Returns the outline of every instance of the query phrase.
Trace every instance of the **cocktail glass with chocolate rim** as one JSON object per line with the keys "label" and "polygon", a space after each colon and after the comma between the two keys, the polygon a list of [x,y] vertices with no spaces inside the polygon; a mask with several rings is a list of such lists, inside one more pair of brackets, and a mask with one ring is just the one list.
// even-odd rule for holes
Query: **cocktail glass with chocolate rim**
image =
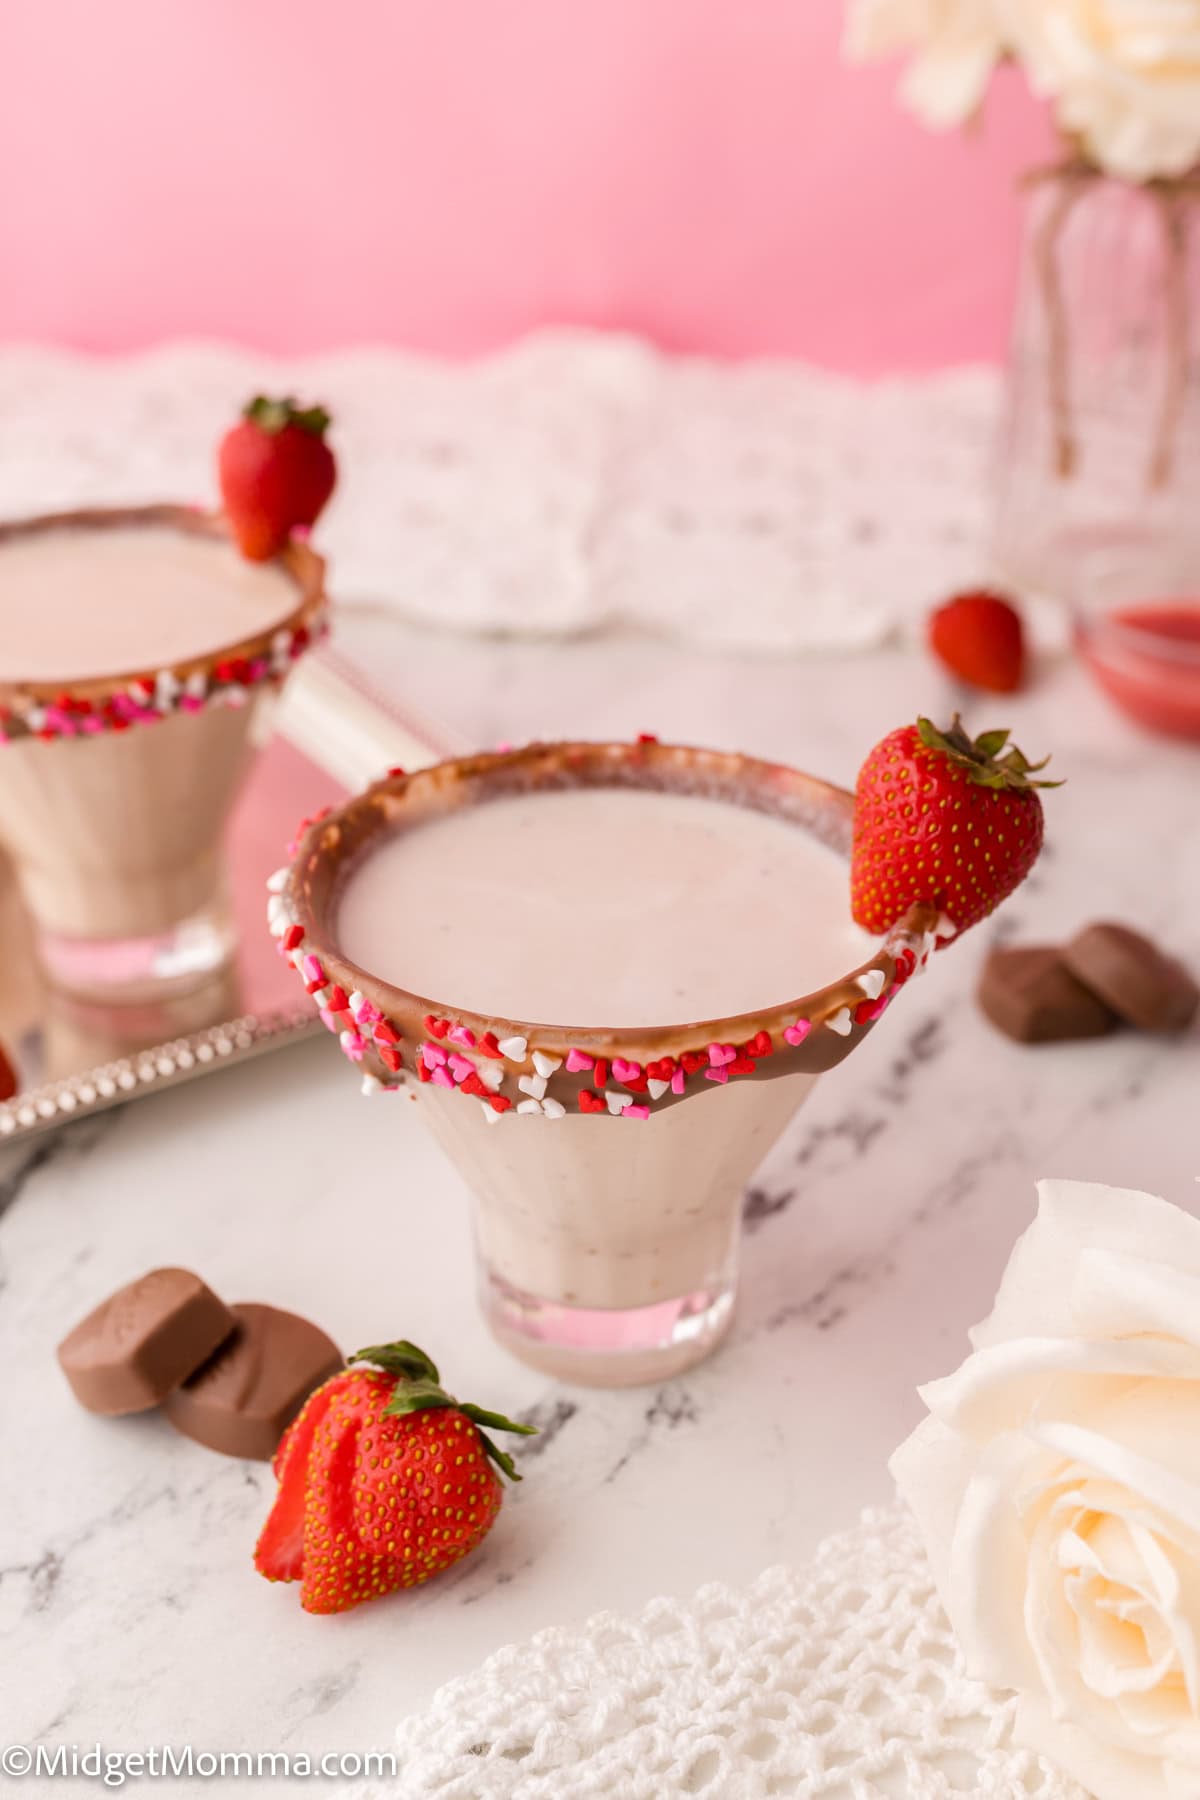
{"label": "cocktail glass with chocolate rim", "polygon": [[223,830],[254,747],[263,701],[324,626],[324,563],[306,543],[293,542],[273,561],[253,565],[240,556],[219,520],[180,506],[147,506],[46,515],[0,526],[0,839],[10,852],[47,974],[64,990],[101,999],[137,998],[207,980],[226,960],[233,945],[220,857]]}
{"label": "cocktail glass with chocolate rim", "polygon": [[634,744],[552,744],[459,759],[383,781],[303,830],[291,866],[274,876],[268,914],[281,948],[370,1092],[403,1084],[472,1190],[481,1301],[495,1335],[525,1360],[562,1378],[611,1386],[656,1381],[696,1363],[721,1340],[734,1311],[743,1187],[821,1075],[847,1058],[936,945],[936,909],[917,906],[881,941],[861,933],[848,916],[852,796],[806,774],[746,757],[645,741]]}

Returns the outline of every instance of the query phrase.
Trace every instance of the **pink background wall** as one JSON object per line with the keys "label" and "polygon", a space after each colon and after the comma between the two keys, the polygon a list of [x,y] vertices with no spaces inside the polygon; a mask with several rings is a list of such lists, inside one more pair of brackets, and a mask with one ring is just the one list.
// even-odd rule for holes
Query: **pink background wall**
{"label": "pink background wall", "polygon": [[1014,77],[994,96],[985,125],[968,140],[931,138],[896,108],[893,70],[840,68],[841,0],[40,0],[0,6],[0,335],[118,351],[174,335],[225,336],[285,352],[374,339],[462,354],[495,344],[547,319],[633,328],[671,346],[727,353],[788,352],[863,371],[1000,353],[1015,245],[1015,173],[1045,150],[1045,127]]}

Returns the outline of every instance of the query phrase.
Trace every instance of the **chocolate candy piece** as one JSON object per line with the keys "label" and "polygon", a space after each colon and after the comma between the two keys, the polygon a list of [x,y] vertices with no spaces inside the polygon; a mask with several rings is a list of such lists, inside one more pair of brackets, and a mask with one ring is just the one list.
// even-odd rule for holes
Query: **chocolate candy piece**
{"label": "chocolate candy piece", "polygon": [[984,967],[977,995],[982,1010],[997,1028],[1020,1043],[1044,1043],[1094,1037],[1108,1032],[1116,1022],[1113,1012],[1066,968],[1057,948],[1046,946],[998,948],[991,953]]}
{"label": "chocolate candy piece", "polygon": [[225,1454],[270,1461],[281,1436],[315,1388],[345,1365],[343,1357],[327,1335],[302,1316],[258,1303],[234,1304],[235,1331],[202,1368],[165,1400],[165,1413],[178,1430],[209,1448]]}
{"label": "chocolate candy piece", "polygon": [[1154,943],[1125,925],[1100,921],[1081,930],[1062,953],[1071,972],[1127,1022],[1144,1030],[1179,1030],[1190,1024],[1200,1001],[1200,989],[1184,967],[1163,953]]}
{"label": "chocolate candy piece", "polygon": [[197,1275],[180,1268],[163,1268],[149,1272],[112,1295],[81,1321],[59,1345],[57,1356],[77,1399],[87,1410],[106,1415],[119,1415],[154,1408],[209,1357],[236,1324],[231,1312]]}

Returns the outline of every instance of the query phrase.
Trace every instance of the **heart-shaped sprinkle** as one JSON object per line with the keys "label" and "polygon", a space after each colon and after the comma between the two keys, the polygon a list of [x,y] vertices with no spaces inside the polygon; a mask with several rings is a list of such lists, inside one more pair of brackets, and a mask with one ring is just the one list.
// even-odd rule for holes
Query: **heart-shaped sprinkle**
{"label": "heart-shaped sprinkle", "polygon": [[622,1109],[622,1117],[642,1120],[650,1118],[650,1108],[643,1104],[627,1104]]}
{"label": "heart-shaped sprinkle", "polygon": [[705,1070],[706,1079],[723,1084],[727,1083],[729,1078],[728,1068],[723,1065],[717,1067],[710,1067]]}
{"label": "heart-shaped sprinkle", "polygon": [[852,1022],[850,1011],[847,1007],[843,1007],[825,1020],[826,1027],[841,1036],[848,1036],[851,1030]]}
{"label": "heart-shaped sprinkle", "polygon": [[451,1029],[449,1034],[450,1040],[468,1048],[474,1047],[476,1042],[475,1035],[470,1028],[460,1024]]}
{"label": "heart-shaped sprinkle", "polygon": [[486,1087],[494,1092],[500,1088],[504,1079],[504,1070],[492,1063],[488,1063],[477,1069],[480,1078]]}
{"label": "heart-shaped sprinkle", "polygon": [[710,1065],[716,1069],[734,1061],[737,1053],[733,1045],[713,1043],[708,1046],[708,1053]]}
{"label": "heart-shaped sprinkle", "polygon": [[684,1071],[689,1075],[696,1073],[708,1063],[708,1056],[702,1052],[683,1051],[680,1058]]}
{"label": "heart-shaped sprinkle", "polygon": [[508,1097],[500,1095],[493,1095],[486,1104],[496,1113],[502,1113],[508,1110],[513,1103]]}
{"label": "heart-shaped sprinkle", "polygon": [[625,1084],[632,1078],[637,1078],[642,1073],[640,1064],[615,1056],[612,1060],[612,1071],[615,1079]]}
{"label": "heart-shaped sprinkle", "polygon": [[356,1020],[361,1025],[376,1025],[383,1021],[383,1016],[379,1008],[371,1001],[359,996],[357,1005],[355,1005],[355,996],[351,995],[351,1009]]}
{"label": "heart-shaped sprinkle", "polygon": [[499,1041],[499,1050],[504,1057],[515,1062],[522,1062],[526,1059],[527,1047],[527,1039],[522,1036],[512,1036]]}
{"label": "heart-shaped sprinkle", "polygon": [[290,871],[288,867],[284,866],[274,871],[267,879],[266,886],[268,891],[273,894],[281,893],[287,883]]}
{"label": "heart-shaped sprinkle", "polygon": [[942,940],[950,940],[958,934],[958,928],[954,921],[946,913],[940,913],[934,929],[937,937]]}
{"label": "heart-shaped sprinkle", "polygon": [[516,1110],[519,1115],[541,1114],[541,1104],[539,1100],[531,1098],[518,1103]]}
{"label": "heart-shaped sprinkle", "polygon": [[283,934],[282,943],[285,951],[290,952],[298,948],[303,941],[303,929],[298,925],[293,925]]}
{"label": "heart-shaped sprinkle", "polygon": [[574,1048],[570,1048],[565,1061],[566,1070],[571,1073],[590,1071],[594,1065],[594,1058]]}
{"label": "heart-shaped sprinkle", "polygon": [[748,1074],[754,1072],[757,1066],[754,1058],[744,1055],[739,1055],[727,1066],[729,1074]]}
{"label": "heart-shaped sprinkle", "polygon": [[428,1083],[431,1079],[431,1072],[429,1068],[422,1060],[418,1059],[416,1066],[416,1071],[419,1081],[423,1083]]}
{"label": "heart-shaped sprinkle", "polygon": [[345,991],[340,985],[335,984],[330,991],[326,1004],[329,1011],[336,1014],[349,1010],[349,1001]]}
{"label": "heart-shaped sprinkle", "polygon": [[872,1023],[879,1018],[886,1009],[889,1002],[889,997],[885,996],[875,1000],[865,1000],[856,1007],[854,1013],[854,1022],[860,1025]]}
{"label": "heart-shaped sprinkle", "polygon": [[321,1008],[318,1015],[326,1029],[334,1034],[341,1031],[340,1019],[325,1008]]}
{"label": "heart-shaped sprinkle", "polygon": [[376,1043],[394,1045],[400,1041],[399,1035],[391,1024],[386,1019],[381,1019],[374,1024],[373,1036]]}
{"label": "heart-shaped sprinkle", "polygon": [[525,1075],[518,1078],[518,1088],[538,1101],[545,1095],[547,1083],[545,1077]]}
{"label": "heart-shaped sprinkle", "polygon": [[669,1081],[647,1076],[648,1091],[654,1100],[660,1099],[670,1088]]}
{"label": "heart-shaped sprinkle", "polygon": [[783,1034],[786,1041],[793,1046],[798,1046],[806,1039],[812,1028],[811,1021],[807,1019],[796,1020],[793,1025],[786,1027]]}
{"label": "heart-shaped sprinkle", "polygon": [[534,1050],[532,1060],[537,1074],[542,1077],[548,1077],[562,1065],[562,1059]]}
{"label": "heart-shaped sprinkle", "polygon": [[446,1052],[435,1044],[426,1043],[421,1046],[421,1056],[425,1066],[432,1070],[446,1063]]}
{"label": "heart-shaped sprinkle", "polygon": [[432,1069],[431,1074],[431,1080],[436,1084],[448,1088],[453,1088],[455,1084],[451,1075],[446,1067],[439,1066]]}
{"label": "heart-shaped sprinkle", "polygon": [[588,1089],[580,1089],[578,1096],[579,1110],[584,1113],[603,1113],[606,1109],[604,1099]]}
{"label": "heart-shaped sprinkle", "polygon": [[669,1055],[645,1065],[645,1074],[655,1080],[669,1082],[675,1073],[677,1066],[674,1058]]}
{"label": "heart-shaped sprinkle", "polygon": [[542,1110],[544,1115],[549,1118],[557,1119],[565,1116],[566,1107],[554,1097],[548,1097],[542,1101]]}
{"label": "heart-shaped sprinkle", "polygon": [[322,965],[315,955],[309,954],[304,957],[301,967],[306,980],[312,981],[319,985],[324,985],[325,977]]}
{"label": "heart-shaped sprinkle", "polygon": [[498,1121],[501,1115],[499,1111],[493,1109],[491,1104],[486,1102],[482,1104],[482,1110],[484,1118],[489,1125],[494,1124]]}
{"label": "heart-shaped sprinkle", "polygon": [[426,1015],[422,1021],[425,1028],[431,1035],[439,1039],[444,1038],[450,1030],[450,1024],[448,1020],[430,1015]]}
{"label": "heart-shaped sprinkle", "polygon": [[605,1087],[608,1077],[608,1062],[606,1058],[596,1057],[594,1065],[593,1077],[595,1086],[600,1089]]}
{"label": "heart-shaped sprinkle", "polygon": [[757,1058],[766,1057],[773,1053],[773,1045],[769,1034],[764,1030],[760,1030],[744,1047],[744,1053],[748,1056]]}
{"label": "heart-shaped sprinkle", "polygon": [[686,1076],[684,1069],[678,1069],[671,1079],[670,1086],[673,1093],[677,1095],[681,1095],[685,1092]]}
{"label": "heart-shaped sprinkle", "polygon": [[869,1000],[876,1000],[886,984],[886,974],[881,968],[870,968],[857,978],[858,984]]}
{"label": "heart-shaped sprinkle", "polygon": [[364,1073],[361,1080],[361,1091],[364,1096],[373,1097],[382,1091],[383,1084],[373,1075],[369,1073]]}
{"label": "heart-shaped sprinkle", "polygon": [[477,1047],[482,1054],[493,1059],[502,1059],[502,1054],[494,1034],[489,1031],[479,1039]]}
{"label": "heart-shaped sprinkle", "polygon": [[447,1065],[456,1082],[460,1084],[475,1072],[475,1066],[470,1060],[456,1053],[451,1053],[447,1059]]}
{"label": "heart-shaped sprinkle", "polygon": [[482,1099],[486,1097],[488,1091],[478,1073],[473,1071],[461,1081],[460,1088],[462,1093],[471,1095]]}
{"label": "heart-shaped sprinkle", "polygon": [[399,1051],[393,1047],[386,1045],[378,1047],[378,1055],[386,1067],[393,1072],[398,1072],[402,1065],[401,1057]]}
{"label": "heart-shaped sprinkle", "polygon": [[344,1053],[354,1061],[361,1061],[368,1047],[366,1039],[356,1032],[342,1031],[339,1037],[339,1042]]}
{"label": "heart-shaped sprinkle", "polygon": [[611,1115],[616,1116],[620,1114],[625,1106],[629,1103],[627,1095],[613,1091],[607,1091],[604,1097]]}

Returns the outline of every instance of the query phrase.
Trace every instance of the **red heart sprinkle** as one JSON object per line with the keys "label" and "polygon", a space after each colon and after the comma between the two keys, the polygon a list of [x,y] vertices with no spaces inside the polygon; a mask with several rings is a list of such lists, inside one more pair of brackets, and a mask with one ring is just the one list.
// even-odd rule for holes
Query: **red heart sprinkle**
{"label": "red heart sprinkle", "polygon": [[754,1059],[744,1054],[740,1054],[732,1061],[725,1066],[730,1074],[746,1074],[754,1072],[756,1063]]}
{"label": "red heart sprinkle", "polygon": [[461,1092],[481,1098],[486,1098],[488,1091],[477,1072],[472,1072],[459,1084]]}
{"label": "red heart sprinkle", "polygon": [[512,1101],[507,1097],[500,1095],[492,1095],[487,1102],[495,1112],[502,1113],[510,1109],[512,1105]]}
{"label": "red heart sprinkle", "polygon": [[598,1088],[602,1088],[606,1085],[608,1077],[608,1059],[597,1057],[594,1064],[593,1075],[593,1081]]}
{"label": "red heart sprinkle", "polygon": [[304,938],[303,930],[297,923],[288,928],[283,937],[282,942],[284,950],[289,952],[299,947]]}
{"label": "red heart sprinkle", "polygon": [[335,1014],[348,1010],[349,1001],[344,989],[339,985],[335,984],[331,990],[325,1004],[328,1011]]}
{"label": "red heart sprinkle", "polygon": [[422,1059],[417,1059],[416,1066],[416,1071],[419,1081],[423,1083],[429,1083],[432,1079],[432,1072]]}
{"label": "red heart sprinkle", "polygon": [[[398,1072],[402,1065],[402,1060],[399,1052],[390,1046],[384,1045],[379,1047],[378,1053],[381,1060],[387,1068],[393,1072]],[[423,1064],[418,1064],[418,1073],[422,1075],[423,1079],[428,1077]]]}
{"label": "red heart sprinkle", "polygon": [[681,1053],[680,1061],[686,1073],[690,1076],[707,1065],[709,1060],[707,1053],[703,1052],[685,1052]]}
{"label": "red heart sprinkle", "polygon": [[589,1089],[580,1089],[578,1096],[578,1102],[581,1112],[588,1113],[603,1112],[607,1110],[605,1101]]}
{"label": "red heart sprinkle", "polygon": [[476,1046],[479,1052],[494,1060],[503,1060],[503,1054],[500,1050],[494,1033],[489,1031],[480,1038]]}
{"label": "red heart sprinkle", "polygon": [[647,1078],[644,1072],[634,1076],[627,1076],[620,1082],[630,1093],[643,1093],[647,1091]]}
{"label": "red heart sprinkle", "polygon": [[773,1053],[773,1045],[770,1037],[764,1030],[760,1030],[744,1047],[745,1055],[753,1057],[764,1057]]}
{"label": "red heart sprinkle", "polygon": [[401,1041],[400,1036],[392,1025],[386,1020],[381,1020],[375,1023],[373,1030],[374,1039],[377,1044],[395,1045]]}
{"label": "red heart sprinkle", "polygon": [[450,1020],[437,1018],[431,1015],[426,1015],[423,1020],[424,1027],[435,1037],[441,1039],[446,1036],[450,1028]]}
{"label": "red heart sprinkle", "polygon": [[876,1001],[865,1000],[856,1007],[853,1017],[856,1024],[862,1025],[874,1022],[881,1014],[884,1009],[884,997],[880,996]]}

